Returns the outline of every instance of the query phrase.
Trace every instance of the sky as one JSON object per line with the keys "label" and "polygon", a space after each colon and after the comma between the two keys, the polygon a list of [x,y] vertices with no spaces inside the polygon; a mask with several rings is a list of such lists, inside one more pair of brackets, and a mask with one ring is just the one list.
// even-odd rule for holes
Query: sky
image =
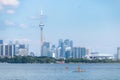
{"label": "sky", "polygon": [[48,41],[52,44],[58,45],[58,40],[60,39],[64,39],[62,40],[68,39],[73,40],[74,44],[74,46],[83,47],[89,48],[91,52],[98,52],[102,54],[115,54],[117,49],[120,45],[120,36],[119,38],[120,32],[120,0],[0,0],[0,39],[2,39],[6,42],[10,40],[13,41],[17,40],[29,43],[30,51],[37,53],[39,52],[40,44],[40,30],[39,26],[40,20],[40,15],[41,9],[43,12],[43,22],[45,26],[44,27],[44,41]]}

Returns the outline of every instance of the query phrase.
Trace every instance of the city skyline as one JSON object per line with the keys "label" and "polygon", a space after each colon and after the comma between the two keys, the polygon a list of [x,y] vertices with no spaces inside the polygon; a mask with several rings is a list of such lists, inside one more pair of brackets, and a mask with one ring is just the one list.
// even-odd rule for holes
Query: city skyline
{"label": "city skyline", "polygon": [[0,0],[0,34],[0,39],[9,40],[24,40],[29,42],[31,51],[39,52],[40,42],[40,33],[39,29],[40,19],[40,12],[42,8],[44,16],[44,20],[43,23],[45,24],[43,33],[45,42],[46,41],[48,41],[53,44],[58,45],[58,40],[61,39],[70,39],[74,41],[74,46],[79,46],[86,47],[93,51],[97,51],[101,53],[114,54],[116,53],[116,49],[120,44],[120,40],[119,36],[120,32],[120,25],[119,21],[120,19],[119,10],[120,6],[119,5],[120,1],[118,0],[115,1],[111,0],[100,0],[102,1],[96,0],[92,0],[90,1],[86,0],[72,1],[74,0],[59,1],[51,0],[53,1],[45,0],[47,1],[41,0],[31,0],[27,1],[15,0]]}

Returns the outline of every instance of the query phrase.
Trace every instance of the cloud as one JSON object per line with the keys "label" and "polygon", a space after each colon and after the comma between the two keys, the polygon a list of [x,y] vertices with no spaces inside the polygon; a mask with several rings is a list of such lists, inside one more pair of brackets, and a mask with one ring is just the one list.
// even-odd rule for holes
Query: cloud
{"label": "cloud", "polygon": [[6,26],[14,26],[15,24],[15,23],[9,20],[5,20],[4,23]]}
{"label": "cloud", "polygon": [[0,4],[3,6],[12,6],[16,7],[19,6],[20,2],[19,4],[19,0],[0,0]]}
{"label": "cloud", "polygon": [[4,23],[5,26],[12,27],[10,26],[15,27],[16,27],[16,26],[22,29],[24,29],[28,28],[28,25],[24,23],[18,24],[10,20],[5,20]]}
{"label": "cloud", "polygon": [[23,28],[23,29],[28,27],[28,25],[27,24],[23,24],[23,23],[18,26],[22,28]]}
{"label": "cloud", "polygon": [[6,13],[9,14],[14,14],[16,12],[13,10],[7,10]]}
{"label": "cloud", "polygon": [[14,14],[16,12],[12,10],[7,10],[6,12],[7,7],[9,7],[11,9],[17,8],[20,4],[20,1],[18,0],[0,0],[0,12],[4,10],[6,10],[4,11],[8,14]]}

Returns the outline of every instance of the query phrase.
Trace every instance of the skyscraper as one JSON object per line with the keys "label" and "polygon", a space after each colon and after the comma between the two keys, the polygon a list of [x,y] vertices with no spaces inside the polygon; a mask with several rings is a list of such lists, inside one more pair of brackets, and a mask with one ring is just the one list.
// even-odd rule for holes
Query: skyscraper
{"label": "skyscraper", "polygon": [[48,42],[43,42],[43,44],[41,48],[41,56],[50,56],[50,43]]}
{"label": "skyscraper", "polygon": [[7,58],[9,55],[9,45],[4,45],[5,55]]}
{"label": "skyscraper", "polygon": [[0,40],[0,57],[3,53],[3,40]]}
{"label": "skyscraper", "polygon": [[74,58],[78,58],[78,47],[73,47],[72,54],[73,59]]}
{"label": "skyscraper", "polygon": [[13,57],[15,53],[15,46],[12,42],[12,40],[9,44],[9,56]]}
{"label": "skyscraper", "polygon": [[3,56],[3,46],[4,45],[0,44],[0,56]]}
{"label": "skyscraper", "polygon": [[120,47],[118,47],[117,50],[117,60],[120,60]]}
{"label": "skyscraper", "polygon": [[60,58],[64,58],[65,56],[65,52],[64,43],[62,39],[60,39],[59,42],[59,46],[58,47],[60,51]]}

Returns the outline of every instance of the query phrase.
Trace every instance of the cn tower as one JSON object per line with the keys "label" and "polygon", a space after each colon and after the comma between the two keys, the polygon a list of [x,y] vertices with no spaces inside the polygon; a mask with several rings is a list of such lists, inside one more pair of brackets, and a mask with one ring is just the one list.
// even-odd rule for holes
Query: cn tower
{"label": "cn tower", "polygon": [[40,31],[40,49],[41,47],[40,51],[42,55],[42,51],[43,39],[43,26],[44,28],[43,19],[43,11],[41,9],[40,16],[40,25],[39,23]]}

